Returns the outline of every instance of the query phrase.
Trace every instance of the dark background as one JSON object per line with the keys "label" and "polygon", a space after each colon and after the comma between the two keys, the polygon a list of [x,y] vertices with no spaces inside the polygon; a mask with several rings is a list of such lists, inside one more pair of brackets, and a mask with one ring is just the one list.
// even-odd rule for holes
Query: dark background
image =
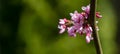
{"label": "dark background", "polygon": [[118,54],[120,54],[120,17],[119,19],[120,13],[120,0],[111,0],[111,2],[113,6],[113,7],[115,10],[117,21],[117,27],[116,40],[117,46],[118,50],[117,48]]}

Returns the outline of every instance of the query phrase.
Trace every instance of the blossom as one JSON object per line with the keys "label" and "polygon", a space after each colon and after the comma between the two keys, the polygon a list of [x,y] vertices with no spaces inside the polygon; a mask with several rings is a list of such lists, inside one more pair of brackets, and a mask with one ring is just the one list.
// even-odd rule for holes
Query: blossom
{"label": "blossom", "polygon": [[59,30],[60,29],[59,33],[61,34],[61,33],[65,32],[66,26],[64,25],[58,25]]}
{"label": "blossom", "polygon": [[88,15],[90,12],[90,5],[85,6],[87,7],[83,6],[82,9],[82,10],[86,12]]}
{"label": "blossom", "polygon": [[96,17],[98,18],[102,18],[102,15],[100,15],[100,12],[96,12]]}
{"label": "blossom", "polygon": [[62,19],[59,19],[60,23],[59,21],[59,24],[64,24],[68,21],[67,20],[66,18]]}
{"label": "blossom", "polygon": [[69,21],[65,18],[63,19],[59,19],[59,23],[58,28],[61,30],[59,32],[60,34],[64,32],[67,26],[65,24]]}
{"label": "blossom", "polygon": [[75,13],[70,13],[71,19],[76,23],[77,21],[77,23],[81,20],[79,19],[83,19],[83,16],[79,13],[76,11],[73,12]]}
{"label": "blossom", "polygon": [[92,35],[92,31],[93,31],[91,26],[90,25],[86,25],[85,29],[86,37],[86,42],[89,43],[91,39],[92,41],[93,39]]}
{"label": "blossom", "polygon": [[82,31],[84,30],[83,27],[81,27],[78,29],[78,33],[81,35],[86,32]]}
{"label": "blossom", "polygon": [[[81,13],[85,16],[86,16],[87,19],[88,15],[89,13],[90,15],[90,5],[85,6],[87,7],[83,6],[81,9],[86,13]],[[98,18],[102,18],[102,15],[100,15],[100,12],[96,12],[96,17]]]}
{"label": "blossom", "polygon": [[76,30],[75,26],[71,26],[73,27],[68,27],[68,34],[71,36],[76,37]]}
{"label": "blossom", "polygon": [[[89,43],[90,43],[90,41],[94,39],[92,36],[93,29],[92,28],[88,21],[88,17],[90,13],[90,5],[86,5],[88,6],[83,6],[82,8],[83,12],[79,13],[78,11],[74,11],[74,13],[70,13],[71,19],[72,20],[65,19],[67,18],[61,19],[59,19],[59,22],[58,29],[60,29],[59,33],[61,34],[61,33],[65,32],[66,29],[67,31],[69,36],[76,37],[76,33],[80,34],[81,35],[85,34],[86,36],[86,42]],[[96,16],[97,18],[101,18],[103,16],[99,14],[101,13],[100,12],[96,12]],[[99,29],[97,25],[96,26],[96,30],[98,31]],[[99,22],[97,21],[96,21],[96,24]]]}
{"label": "blossom", "polygon": [[[86,36],[86,42],[89,43],[90,43],[91,40],[93,40],[93,36],[92,38],[91,34],[87,34],[88,36]],[[89,36],[89,35],[90,35],[91,36]]]}
{"label": "blossom", "polygon": [[88,18],[88,14],[84,12],[82,12],[81,14],[86,20]]}

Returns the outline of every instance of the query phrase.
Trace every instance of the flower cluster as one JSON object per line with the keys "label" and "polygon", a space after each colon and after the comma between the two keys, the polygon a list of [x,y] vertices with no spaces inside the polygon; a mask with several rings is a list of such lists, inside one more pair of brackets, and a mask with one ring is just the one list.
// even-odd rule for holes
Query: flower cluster
{"label": "flower cluster", "polygon": [[[90,13],[90,5],[86,6],[87,7],[83,6],[81,9],[84,11],[80,13],[79,13],[76,11],[73,12],[75,13],[70,13],[71,19],[72,20],[67,20],[66,18],[62,19],[59,19],[59,23],[58,27],[60,30],[59,34],[60,32],[60,34],[64,32],[66,29],[67,31],[70,37],[71,36],[76,37],[76,33],[79,33],[81,35],[85,34],[86,36],[86,42],[89,43],[91,39],[92,41],[93,39],[94,38],[90,35],[92,35],[92,31],[93,31],[91,26],[88,22],[88,16]],[[103,16],[99,14],[101,13],[100,12],[96,12],[96,16],[97,18],[101,18]],[[96,25],[96,29],[99,30],[97,26]],[[95,22],[98,23],[98,21]]]}

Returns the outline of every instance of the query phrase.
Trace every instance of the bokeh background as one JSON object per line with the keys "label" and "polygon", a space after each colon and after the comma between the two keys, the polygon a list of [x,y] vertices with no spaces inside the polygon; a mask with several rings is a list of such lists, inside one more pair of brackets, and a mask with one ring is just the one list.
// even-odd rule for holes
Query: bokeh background
{"label": "bokeh background", "polygon": [[[85,36],[76,35],[78,36],[76,38],[70,37],[68,36],[67,32],[61,34],[57,33],[59,32],[58,27],[57,29],[59,19],[62,18],[67,17],[65,18],[70,19],[69,13],[73,12],[76,10],[78,10],[78,12],[82,12],[81,7],[84,6],[88,5],[90,0],[0,0],[0,54],[96,54],[96,51],[94,46],[94,42],[92,40],[88,45],[85,40]],[[120,6],[118,0],[98,0],[97,3],[97,11],[101,12],[101,13],[103,16],[103,18],[97,20],[99,21],[98,25],[100,29],[99,34],[104,54],[120,54],[120,39],[119,35],[120,31],[119,26],[120,28],[119,19],[120,21],[119,17],[120,11],[119,12]]]}

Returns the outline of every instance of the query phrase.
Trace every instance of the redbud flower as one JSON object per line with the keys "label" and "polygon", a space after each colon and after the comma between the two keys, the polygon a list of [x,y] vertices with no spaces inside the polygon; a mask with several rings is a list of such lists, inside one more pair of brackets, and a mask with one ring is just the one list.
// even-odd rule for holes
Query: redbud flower
{"label": "redbud flower", "polygon": [[64,24],[68,21],[67,20],[66,18],[62,19],[59,19],[60,23],[59,21],[59,24]]}
{"label": "redbud flower", "polygon": [[66,27],[65,25],[58,25],[58,27],[60,30],[59,34],[60,33],[63,33],[65,31]]}
{"label": "redbud flower", "polygon": [[92,35],[91,37],[92,33],[92,27],[88,25],[87,24],[85,28],[86,38],[86,42],[89,43],[91,39],[92,41],[93,39]]}
{"label": "redbud flower", "polygon": [[65,18],[63,19],[59,19],[59,23],[58,27],[60,30],[59,34],[60,33],[63,33],[65,30],[67,26],[65,24],[69,21]]}
{"label": "redbud flower", "polygon": [[100,12],[96,12],[96,16],[97,18],[101,18],[103,16],[99,14],[101,13]]}
{"label": "redbud flower", "polygon": [[87,7],[83,6],[82,9],[82,10],[86,12],[88,15],[90,12],[90,5],[85,6]]}
{"label": "redbud flower", "polygon": [[71,26],[73,27],[68,27],[68,34],[71,36],[76,37],[76,30],[75,26]]}
{"label": "redbud flower", "polygon": [[76,11],[74,13],[70,13],[71,19],[76,23],[77,23],[81,20],[79,19],[83,19],[83,16],[79,13]]}
{"label": "redbud flower", "polygon": [[[61,34],[61,33],[65,32],[66,29],[67,31],[70,37],[71,36],[76,37],[76,33],[79,33],[81,35],[85,34],[86,36],[86,42],[89,43],[90,43],[90,41],[94,39],[92,36],[92,32],[93,32],[92,28],[88,21],[88,17],[90,13],[90,5],[85,6],[87,7],[83,6],[82,8],[83,12],[79,13],[77,12],[79,11],[74,11],[74,13],[70,13],[71,19],[72,20],[67,20],[66,18],[62,19],[59,19],[59,22],[58,29],[60,29],[59,33]],[[101,18],[103,16],[99,14],[101,13],[100,12],[96,12],[96,16],[97,18]],[[96,24],[96,29],[99,30],[97,25]],[[98,23],[98,21],[95,22]]]}

